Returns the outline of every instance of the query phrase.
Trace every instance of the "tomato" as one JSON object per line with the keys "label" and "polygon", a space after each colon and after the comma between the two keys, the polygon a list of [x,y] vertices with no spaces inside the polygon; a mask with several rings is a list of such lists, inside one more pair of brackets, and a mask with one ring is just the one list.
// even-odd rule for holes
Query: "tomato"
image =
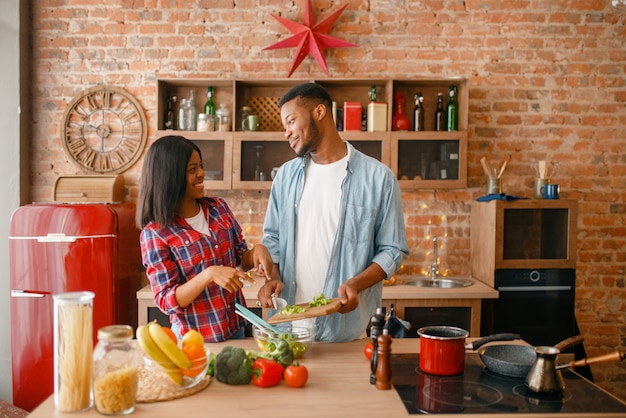
{"label": "tomato", "polygon": [[373,342],[369,341],[364,347],[364,353],[365,357],[369,360],[371,360],[374,348],[373,343]]}
{"label": "tomato", "polygon": [[286,384],[291,387],[298,388],[303,387],[306,383],[308,379],[308,370],[305,366],[298,363],[294,363],[286,367],[284,371],[283,376]]}

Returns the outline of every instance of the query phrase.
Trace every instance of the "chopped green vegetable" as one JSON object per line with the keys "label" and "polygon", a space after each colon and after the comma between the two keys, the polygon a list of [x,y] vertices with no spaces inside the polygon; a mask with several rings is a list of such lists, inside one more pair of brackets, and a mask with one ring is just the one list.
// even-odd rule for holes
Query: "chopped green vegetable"
{"label": "chopped green vegetable", "polygon": [[319,293],[321,294],[316,295],[313,299],[309,304],[309,307],[313,307],[322,306],[327,304],[331,301],[325,297],[324,293]]}
{"label": "chopped green vegetable", "polygon": [[281,314],[286,315],[291,315],[293,314],[305,312],[306,310],[305,308],[297,305],[288,305],[280,311]]}
{"label": "chopped green vegetable", "polygon": [[293,353],[293,359],[298,358],[302,356],[306,350],[307,348],[305,344],[301,342],[293,341],[288,341]]}

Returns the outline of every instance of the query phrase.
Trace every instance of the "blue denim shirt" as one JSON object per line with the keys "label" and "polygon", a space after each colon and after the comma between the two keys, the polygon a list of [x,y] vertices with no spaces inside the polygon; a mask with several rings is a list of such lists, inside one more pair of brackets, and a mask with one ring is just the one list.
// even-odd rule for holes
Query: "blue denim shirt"
{"label": "blue denim shirt", "polygon": [[[341,214],[323,290],[326,297],[337,297],[340,285],[364,270],[374,261],[386,272],[388,278],[396,272],[409,252],[406,238],[399,185],[392,171],[382,163],[358,151],[346,142],[350,149],[346,176],[342,185]],[[310,156],[294,158],[282,166],[273,181],[264,226],[264,236],[262,242],[268,249],[275,263],[279,264],[281,277],[285,287],[281,295],[290,304],[294,304],[296,289],[295,264],[295,232],[298,206],[303,189],[306,164],[310,161]],[[346,314],[337,313],[316,319],[317,341],[350,341],[359,337],[365,330],[372,314],[382,301],[382,281],[359,293],[359,306],[353,311]]]}

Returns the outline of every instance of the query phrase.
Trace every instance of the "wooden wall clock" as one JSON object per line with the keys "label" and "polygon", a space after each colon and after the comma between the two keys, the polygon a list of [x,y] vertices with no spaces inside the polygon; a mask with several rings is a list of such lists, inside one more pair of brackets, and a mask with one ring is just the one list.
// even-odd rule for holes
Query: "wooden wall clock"
{"label": "wooden wall clock", "polygon": [[142,108],[139,103],[132,95],[122,88],[101,85],[93,87],[83,91],[73,98],[64,113],[61,136],[64,148],[69,158],[81,168],[90,172],[105,174],[115,174],[120,173],[131,167],[140,157],[147,141],[147,121]]}

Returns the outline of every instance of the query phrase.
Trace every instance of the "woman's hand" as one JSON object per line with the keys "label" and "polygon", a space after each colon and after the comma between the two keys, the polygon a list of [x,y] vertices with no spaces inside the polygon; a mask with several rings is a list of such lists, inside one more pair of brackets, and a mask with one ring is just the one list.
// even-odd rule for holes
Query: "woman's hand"
{"label": "woman's hand", "polygon": [[235,268],[224,266],[212,266],[208,268],[210,280],[231,293],[238,291],[244,286],[244,281],[250,282],[251,284],[255,284],[256,282],[252,277],[250,273],[243,272]]}
{"label": "woman's hand", "polygon": [[274,264],[268,250],[265,246],[261,244],[257,244],[251,251],[252,272],[256,275],[262,277],[267,281],[271,280],[274,267]]}

